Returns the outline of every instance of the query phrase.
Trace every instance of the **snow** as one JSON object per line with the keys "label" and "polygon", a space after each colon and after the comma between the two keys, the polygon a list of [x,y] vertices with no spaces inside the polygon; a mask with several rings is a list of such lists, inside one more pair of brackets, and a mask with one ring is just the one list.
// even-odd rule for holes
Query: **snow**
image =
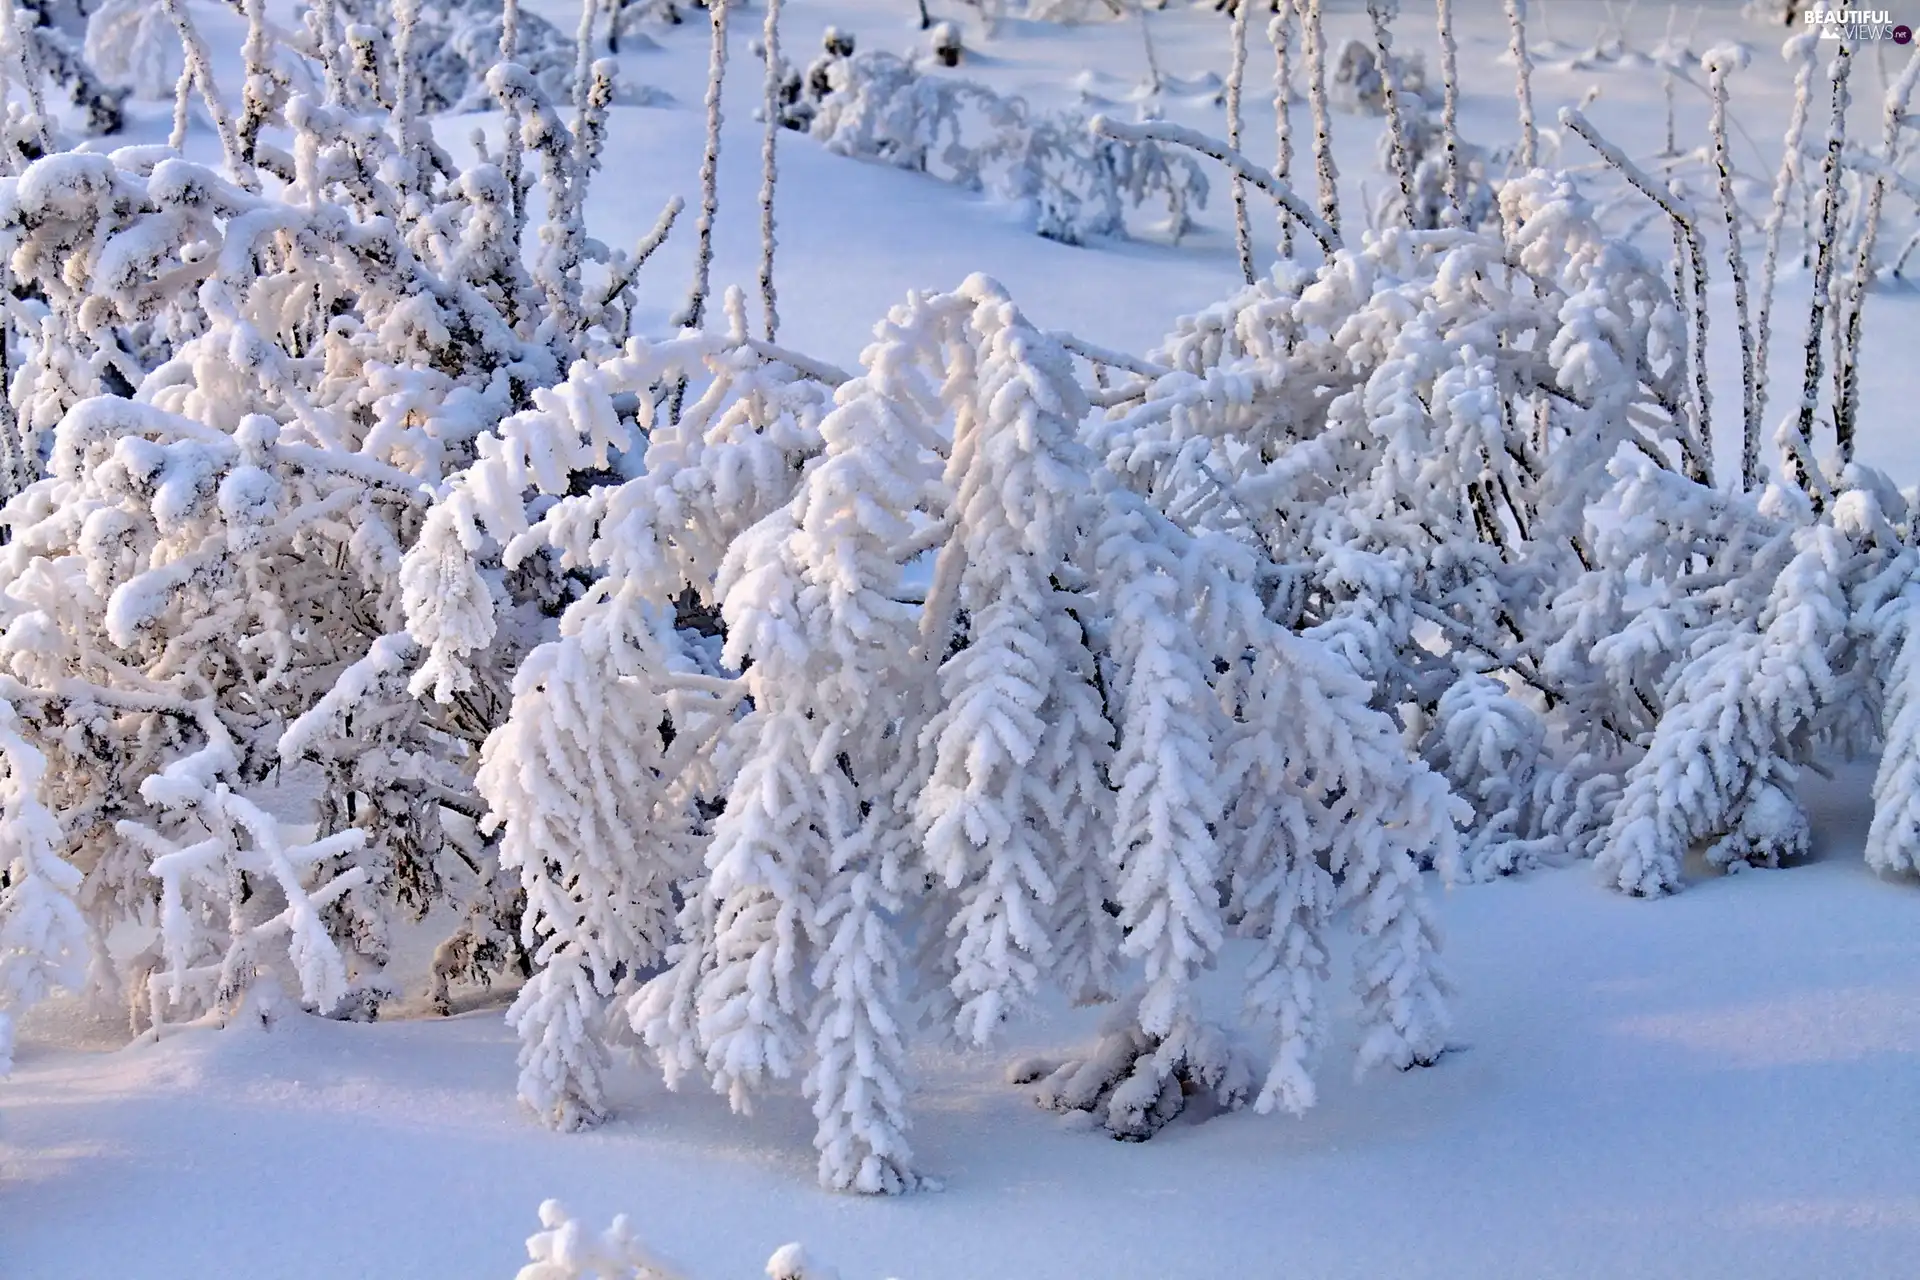
{"label": "snow", "polygon": [[[26,1043],[0,1101],[0,1243],[10,1280],[59,1275],[508,1276],[549,1195],[595,1226],[624,1211],[649,1247],[693,1276],[754,1276],[777,1246],[796,1239],[847,1277],[1065,1279],[1260,1276],[1379,1277],[1666,1275],[1694,1277],[1905,1276],[1920,1239],[1909,1099],[1920,1032],[1920,951],[1911,886],[1878,882],[1857,859],[1865,777],[1852,769],[1812,790],[1819,859],[1792,870],[1739,874],[1650,905],[1603,894],[1582,866],[1437,895],[1461,1000],[1451,1053],[1433,1070],[1322,1080],[1320,1106],[1299,1119],[1239,1113],[1172,1126],[1146,1145],[1121,1144],[1062,1125],[1001,1079],[999,1055],[917,1054],[926,1094],[913,1139],[921,1162],[946,1189],[878,1203],[818,1191],[811,1178],[810,1117],[796,1090],[770,1095],[748,1120],[703,1090],[669,1095],[649,1072],[617,1071],[610,1085],[618,1118],[590,1134],[556,1135],[534,1127],[513,1103],[514,1039],[493,1008],[435,1022],[344,1024],[289,1015],[267,1030],[187,1031],[154,1046],[103,1053]],[[1062,1014],[1022,1036],[1023,1053],[1051,1051],[1085,1038],[1093,1013]],[[1345,1008],[1335,1039],[1354,1034]]]}
{"label": "snow", "polygon": [[[1327,1026],[1327,1063],[1312,1082],[1296,1068],[1310,1034],[1280,1044],[1268,1090],[1303,1116],[1219,1112],[1200,1098],[1147,1145],[1113,1143],[1084,1113],[1048,1114],[1033,1095],[1096,1041],[1104,1014],[1064,1008],[1052,995],[992,1053],[908,1046],[914,1164],[944,1187],[880,1204],[818,1190],[802,1073],[758,1072],[752,1116],[699,1086],[669,1094],[651,1067],[598,1066],[592,1105],[612,1119],[581,1135],[542,1130],[515,1101],[518,1041],[502,1012],[517,993],[534,1021],[562,1027],[571,1008],[538,988],[495,991],[458,1017],[359,1024],[313,1019],[253,992],[255,1016],[122,1049],[124,1028],[63,1000],[28,1015],[0,1092],[0,1277],[509,1275],[554,1196],[592,1232],[622,1212],[646,1244],[692,1276],[754,1276],[787,1240],[852,1277],[1532,1276],[1901,1276],[1920,1252],[1912,1092],[1920,1043],[1920,942],[1912,883],[1876,879],[1866,864],[1871,766],[1837,766],[1838,780],[1765,781],[1719,859],[1740,868],[1811,840],[1806,863],[1719,877],[1673,838],[1656,879],[1693,881],[1685,895],[1648,904],[1611,895],[1587,866],[1534,869],[1542,796],[1498,789],[1522,770],[1475,761],[1533,758],[1535,726],[1472,705],[1466,684],[1433,752],[1478,807],[1517,826],[1504,858],[1525,875],[1451,890],[1424,877],[1451,987],[1448,1050],[1431,1069],[1347,1077],[1355,1056],[1425,1057],[1419,1045],[1376,1048],[1380,1016],[1336,982],[1304,1012],[1281,990],[1260,996],[1289,1018]],[[835,153],[803,134],[778,134],[779,340],[812,357],[854,368],[874,324],[912,288],[947,289],[981,271],[1005,283],[1035,328],[1140,352],[1241,282],[1225,175],[1209,165],[1215,197],[1178,245],[1148,234],[1076,248],[1036,236],[1010,201]],[[604,466],[620,428],[610,398],[718,353],[694,338],[634,358],[630,386],[587,369],[501,428],[512,451],[429,521],[404,578],[418,641],[435,652],[417,685],[461,686],[465,654],[492,636],[487,590],[466,556],[479,534],[527,535],[524,478],[562,494],[579,455]],[[612,247],[643,241],[670,199],[698,203],[708,34],[698,20],[628,44],[584,228]],[[721,471],[665,471],[617,545],[581,546],[578,561],[644,581],[668,554],[658,529],[685,522],[671,555],[718,559],[776,501],[790,457],[813,451],[820,406],[800,390],[771,443],[735,404],[782,391],[757,365],[710,429],[740,434]],[[990,37],[969,17],[956,71],[1044,110],[1125,113],[1148,71],[1137,22],[1061,27],[1007,18]],[[1573,102],[1630,157],[1652,155],[1665,128],[1661,80],[1636,53],[1602,50],[1613,10],[1560,2],[1529,7],[1540,120]],[[1920,363],[1912,358],[1920,290],[1888,283],[1867,298],[1861,456],[1905,482],[1920,477]],[[713,229],[715,290],[759,280],[761,240],[754,217],[767,90],[748,51],[757,15],[736,13]],[[1794,69],[1734,0],[1713,0],[1676,40],[1730,69],[1734,163],[1770,179]],[[260,525],[284,499],[273,471],[216,460],[217,442],[120,447],[156,477],[155,522],[195,519],[214,492],[229,524]],[[1218,99],[1227,23],[1205,7],[1150,16],[1170,125],[1226,133]],[[1505,17],[1492,3],[1455,6],[1465,139],[1493,147],[1516,132]],[[926,41],[899,0],[787,0],[783,43],[803,65],[832,26],[858,34],[862,51],[909,52]],[[102,158],[76,155],[36,168],[11,197],[49,219],[87,220],[122,178]],[[1717,457],[1739,457],[1741,388],[1730,284],[1717,261],[1709,302]],[[697,267],[690,219],[638,274],[636,332],[665,335]],[[1374,116],[1333,116],[1350,242],[1385,187]],[[1267,961],[1231,940],[1218,967],[1153,1015],[1193,1023],[1196,1043],[1243,998],[1243,974]],[[1788,387],[1803,357],[1805,271],[1790,227],[1770,369]],[[176,580],[154,571],[119,589],[112,622],[128,636],[165,615]],[[1198,747],[1186,867],[1147,868],[1203,881],[1218,871]],[[223,86],[237,88],[240,19],[218,4],[192,3]],[[1264,166],[1277,142],[1256,33],[1243,148]],[[159,250],[136,235],[101,256],[132,299]],[[1855,138],[1870,137],[1891,66],[1855,66]],[[436,134],[461,159],[477,126],[499,154],[497,118],[438,116]],[[172,124],[166,103],[132,102],[128,145],[159,141]],[[1271,266],[1276,229],[1265,198],[1250,192],[1255,269]],[[1681,145],[1704,138],[1710,101],[1692,85],[1679,96]],[[1312,202],[1306,103],[1294,103],[1295,190]],[[585,678],[568,695],[582,724],[621,711]],[[603,804],[569,835],[604,857],[592,825],[646,824]],[[1408,5],[1395,49],[1435,49],[1422,6]],[[1329,49],[1368,31],[1357,3],[1328,15]],[[976,979],[993,1003],[1027,1001],[1026,982],[992,971]],[[153,198],[212,173],[170,160],[153,173]],[[1544,129],[1544,160],[1588,165],[1584,142]],[[264,828],[253,835],[271,862],[321,848]],[[1920,676],[1907,675],[1895,731],[1920,735]],[[844,1123],[895,1141],[896,1098]],[[1901,847],[1916,819],[1889,805],[1873,846]],[[341,709],[329,704],[280,744],[292,760]],[[398,642],[354,675],[370,686],[398,667]],[[1619,34],[1651,50],[1661,16],[1646,13]],[[1920,673],[1920,639],[1894,633],[1900,671]],[[391,387],[395,423],[434,387]],[[1404,947],[1428,946],[1425,920],[1407,908]],[[659,723],[651,691],[627,724],[633,734]],[[1695,170],[1691,198],[1705,223],[1714,193]],[[1326,938],[1342,971],[1355,943],[1336,928]],[[124,531],[104,518],[85,535],[104,549]],[[162,89],[172,70],[128,48]],[[209,129],[195,129],[192,156],[217,156]],[[1857,489],[1840,514],[1865,527]],[[542,534],[564,543],[565,507]]]}

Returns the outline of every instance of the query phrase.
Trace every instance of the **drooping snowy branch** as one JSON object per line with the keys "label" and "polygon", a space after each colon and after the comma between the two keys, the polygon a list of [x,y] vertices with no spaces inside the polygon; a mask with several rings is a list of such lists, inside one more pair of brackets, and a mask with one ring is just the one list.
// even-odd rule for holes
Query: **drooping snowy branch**
{"label": "drooping snowy branch", "polygon": [[1340,248],[1338,232],[1309,208],[1282,182],[1233,148],[1188,128],[1159,121],[1125,123],[1100,114],[1088,123],[1095,134],[1126,142],[1165,142],[1186,147],[1219,161],[1233,173],[1263,191],[1286,209],[1320,244],[1324,252],[1331,254]]}

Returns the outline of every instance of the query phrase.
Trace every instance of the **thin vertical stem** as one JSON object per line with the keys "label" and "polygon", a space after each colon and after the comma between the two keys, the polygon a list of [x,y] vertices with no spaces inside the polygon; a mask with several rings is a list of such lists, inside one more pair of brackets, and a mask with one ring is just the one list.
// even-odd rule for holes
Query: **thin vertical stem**
{"label": "thin vertical stem", "polygon": [[1920,72],[1920,50],[1910,57],[1903,74],[1885,90],[1881,165],[1875,172],[1867,193],[1864,221],[1857,246],[1853,270],[1841,300],[1845,315],[1841,341],[1836,350],[1839,391],[1835,414],[1837,433],[1844,437],[1843,457],[1850,458],[1859,400],[1858,358],[1865,296],[1872,276],[1872,257],[1880,224],[1889,171],[1896,169],[1900,158],[1901,132]]}
{"label": "thin vertical stem", "polygon": [[722,120],[721,98],[727,55],[728,0],[710,0],[711,44],[708,82],[705,97],[706,135],[700,171],[701,207],[696,226],[697,243],[694,281],[682,319],[683,326],[696,329],[702,326],[710,284],[714,228],[717,216],[717,178]]}
{"label": "thin vertical stem", "polygon": [[[777,177],[777,138],[781,128],[779,117],[780,80],[782,68],[779,40],[779,23],[781,0],[767,0],[763,34],[765,73],[763,108],[765,118],[762,153],[763,179],[759,197],[761,242],[759,277],[766,338],[770,343],[777,339],[778,319],[774,267],[776,245],[775,192]],[[927,16],[922,0],[922,17]]]}
{"label": "thin vertical stem", "polygon": [[1331,146],[1330,114],[1326,82],[1326,53],[1321,0],[1303,0],[1303,41],[1308,73],[1308,95],[1315,132],[1314,150],[1320,215],[1335,235],[1339,234],[1339,202],[1337,190],[1338,173]]}
{"label": "thin vertical stem", "polygon": [[[1275,176],[1284,184],[1291,184],[1290,172],[1293,154],[1293,142],[1290,113],[1291,89],[1290,44],[1292,10],[1290,0],[1281,0],[1278,11],[1269,24],[1269,37],[1275,53],[1275,98],[1277,149]],[[1280,227],[1280,254],[1283,259],[1291,258],[1293,250],[1293,223],[1283,205],[1277,214]]]}
{"label": "thin vertical stem", "polygon": [[1531,84],[1532,66],[1526,31],[1526,0],[1504,0],[1510,33],[1510,52],[1516,67],[1516,91],[1521,131],[1519,162],[1521,169],[1532,170],[1537,164],[1537,134]]}
{"label": "thin vertical stem", "polygon": [[[1852,51],[1848,42],[1840,41],[1831,66],[1832,110],[1822,165],[1821,217],[1806,343],[1803,388],[1797,424],[1802,448],[1811,444],[1823,370],[1823,344],[1834,264],[1836,234],[1841,196],[1840,188],[1847,108],[1850,104],[1849,79]],[[1837,440],[1843,460],[1851,457],[1852,441],[1849,434]],[[1840,434],[1843,425],[1836,419],[1836,434]]]}
{"label": "thin vertical stem", "polygon": [[1741,249],[1738,205],[1733,185],[1733,172],[1728,139],[1728,99],[1727,78],[1735,63],[1744,58],[1726,50],[1714,50],[1706,58],[1712,107],[1710,126],[1717,185],[1728,236],[1728,258],[1733,281],[1736,315],[1740,336],[1743,399],[1742,416],[1741,489],[1751,491],[1759,486],[1761,425],[1756,389],[1757,376],[1745,257]]}
{"label": "thin vertical stem", "polygon": [[[1242,127],[1242,96],[1247,54],[1247,15],[1253,0],[1234,0],[1229,73],[1226,88],[1227,142],[1236,151],[1240,150]],[[1242,275],[1247,285],[1255,281],[1245,180],[1236,172],[1231,179],[1236,245]]]}
{"label": "thin vertical stem", "polygon": [[1452,0],[1436,0],[1436,14],[1441,52],[1441,66],[1443,83],[1442,130],[1445,159],[1445,189],[1453,226],[1465,224],[1464,188],[1458,130],[1458,81],[1457,48],[1453,27]]}
{"label": "thin vertical stem", "polygon": [[182,0],[162,0],[163,8],[179,30],[187,70],[207,109],[219,137],[230,178],[251,189],[258,185],[252,174],[252,167],[245,162],[231,115],[212,78],[211,54],[186,11]]}
{"label": "thin vertical stem", "polygon": [[[526,218],[522,120],[517,106],[510,105],[505,114],[502,163],[502,170],[509,187],[512,223],[512,239],[517,244],[524,233]],[[518,0],[503,0],[500,62],[513,62],[517,56]]]}
{"label": "thin vertical stem", "polygon": [[1368,0],[1367,9],[1372,28],[1379,61],[1392,162],[1402,195],[1402,216],[1411,229],[1417,221],[1409,148],[1401,110],[1399,76],[1391,51],[1392,43],[1390,24],[1398,11],[1398,0]]}
{"label": "thin vertical stem", "polygon": [[1788,44],[1785,55],[1801,59],[1795,80],[1795,98],[1783,144],[1783,153],[1773,189],[1770,209],[1764,230],[1765,240],[1756,324],[1756,413],[1764,424],[1770,384],[1769,355],[1771,340],[1771,318],[1778,268],[1780,246],[1789,196],[1795,183],[1801,181],[1801,155],[1804,133],[1810,111],[1812,78],[1815,70],[1816,39],[1811,33]]}
{"label": "thin vertical stem", "polygon": [[1139,17],[1140,25],[1149,77],[1149,88],[1152,93],[1159,94],[1164,84],[1148,19],[1148,12],[1144,0],[1136,0],[1136,7]]}

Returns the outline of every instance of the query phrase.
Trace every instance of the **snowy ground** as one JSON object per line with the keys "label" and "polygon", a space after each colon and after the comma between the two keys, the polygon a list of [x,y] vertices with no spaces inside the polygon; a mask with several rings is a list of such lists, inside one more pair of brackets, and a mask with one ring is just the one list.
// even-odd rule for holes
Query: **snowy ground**
{"label": "snowy ground", "polygon": [[[745,1121],[710,1094],[667,1095],[651,1075],[624,1076],[619,1120],[589,1135],[557,1136],[534,1128],[513,1104],[513,1042],[494,1009],[446,1021],[350,1025],[302,1019],[274,1030],[189,1033],[154,1048],[105,1053],[29,1047],[0,1097],[0,1276],[306,1277],[510,1275],[541,1198],[556,1195],[590,1221],[627,1210],[657,1249],[698,1277],[752,1276],[775,1246],[798,1237],[853,1279],[1329,1277],[1892,1277],[1910,1275],[1920,1240],[1912,1083],[1920,1069],[1920,943],[1913,887],[1877,882],[1858,862],[1863,777],[1854,771],[1816,796],[1823,854],[1802,868],[1710,881],[1651,905],[1607,895],[1581,867],[1441,895],[1460,995],[1456,1049],[1433,1070],[1352,1081],[1330,1061],[1321,1106],[1302,1120],[1234,1114],[1176,1126],[1141,1146],[1067,1129],[999,1079],[1004,1056],[922,1058],[929,1089],[914,1139],[945,1191],[881,1203],[828,1194],[813,1185],[805,1104],[779,1097]],[[1081,1025],[1066,1019],[1024,1031],[1035,1046],[1071,1045]]]}
{"label": "snowy ground", "polygon": [[[31,1020],[15,1074],[0,1086],[0,1276],[509,1276],[542,1197],[558,1196],[591,1222],[629,1211],[645,1237],[696,1277],[753,1276],[773,1247],[795,1237],[858,1278],[1094,1277],[1905,1276],[1920,1253],[1920,1165],[1912,1084],[1920,1070],[1920,890],[1874,880],[1861,865],[1865,776],[1846,768],[1813,793],[1821,856],[1801,869],[1702,880],[1677,898],[1648,904],[1610,896],[1581,867],[1437,894],[1458,989],[1457,1048],[1434,1070],[1348,1081],[1351,1044],[1335,1044],[1316,1111],[1301,1120],[1238,1114],[1182,1124],[1138,1147],[1067,1129],[999,1079],[1006,1058],[925,1054],[916,1146],[945,1191],[881,1204],[825,1194],[813,1186],[809,1115],[798,1096],[774,1097],[753,1119],[732,1118],[718,1097],[669,1095],[644,1071],[623,1075],[619,1120],[592,1134],[559,1137],[536,1128],[513,1104],[513,1044],[494,1004],[452,1019],[349,1025],[294,1019],[269,1032],[193,1032],[154,1047],[111,1050],[113,1027],[58,1007]],[[1006,208],[924,178],[833,157],[791,133],[782,138],[782,342],[851,365],[871,324],[911,286],[949,287],[976,269],[998,276],[1040,324],[1135,350],[1234,286],[1236,270],[1222,182],[1200,232],[1176,247],[1146,241],[1072,249],[1027,234]],[[671,92],[677,106],[618,110],[609,170],[591,209],[597,235],[623,244],[643,233],[668,195],[693,190],[705,35],[689,25],[623,61],[631,77]],[[1095,91],[1121,98],[1145,71],[1137,27],[1114,24],[1067,30],[1011,22],[962,72],[1061,105],[1082,71]],[[1866,453],[1905,482],[1920,478],[1920,434],[1910,427],[1920,297],[1888,289],[1870,302]],[[759,12],[737,26],[716,279],[752,281],[758,85],[748,49]],[[1598,86],[1591,116],[1638,155],[1663,131],[1659,75],[1634,59],[1583,69],[1543,68],[1540,118]],[[1757,47],[1736,111],[1759,148],[1743,163],[1768,174],[1786,105],[1774,31],[1742,20],[1734,0],[1704,5],[1694,50],[1733,34]],[[1461,3],[1466,136],[1496,142],[1514,129],[1498,4]],[[829,21],[896,50],[918,38],[902,0],[790,0],[787,44],[805,58]],[[1224,19],[1198,10],[1153,17],[1167,72],[1190,83],[1224,66]],[[685,227],[647,274],[654,331],[679,302],[692,258]],[[1340,157],[1354,201],[1382,181],[1370,164],[1377,123],[1340,116]],[[1606,7],[1559,0],[1543,7],[1566,60],[1607,20]],[[1085,1040],[1082,1014],[1021,1027],[1019,1043],[1044,1052]],[[1778,359],[1793,367],[1803,280],[1787,279]],[[1221,113],[1204,91],[1169,103],[1171,117],[1219,132]],[[1632,31],[1643,54],[1665,33],[1666,8],[1643,5]],[[1271,158],[1271,108],[1254,95],[1249,150]],[[234,45],[234,21],[199,3],[210,41]],[[1705,102],[1683,101],[1682,143],[1699,140]],[[1410,4],[1403,47],[1423,45],[1426,6]],[[1877,110],[1878,82],[1866,58],[1858,119]],[[1336,4],[1335,37],[1360,30],[1360,4]],[[1720,360],[1722,404],[1738,404],[1733,361]],[[165,134],[159,105],[142,128]],[[454,141],[476,122],[444,122]]]}

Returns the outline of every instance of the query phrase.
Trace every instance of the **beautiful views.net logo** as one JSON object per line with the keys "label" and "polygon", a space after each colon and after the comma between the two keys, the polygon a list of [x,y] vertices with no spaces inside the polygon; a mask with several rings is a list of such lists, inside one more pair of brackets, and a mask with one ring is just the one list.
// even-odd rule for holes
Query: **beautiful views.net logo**
{"label": "beautiful views.net logo", "polygon": [[1860,41],[1890,40],[1903,46],[1911,42],[1913,29],[1908,25],[1895,23],[1890,10],[1854,9],[1833,9],[1814,7],[1805,12],[1804,23],[1816,28],[1821,39]]}

